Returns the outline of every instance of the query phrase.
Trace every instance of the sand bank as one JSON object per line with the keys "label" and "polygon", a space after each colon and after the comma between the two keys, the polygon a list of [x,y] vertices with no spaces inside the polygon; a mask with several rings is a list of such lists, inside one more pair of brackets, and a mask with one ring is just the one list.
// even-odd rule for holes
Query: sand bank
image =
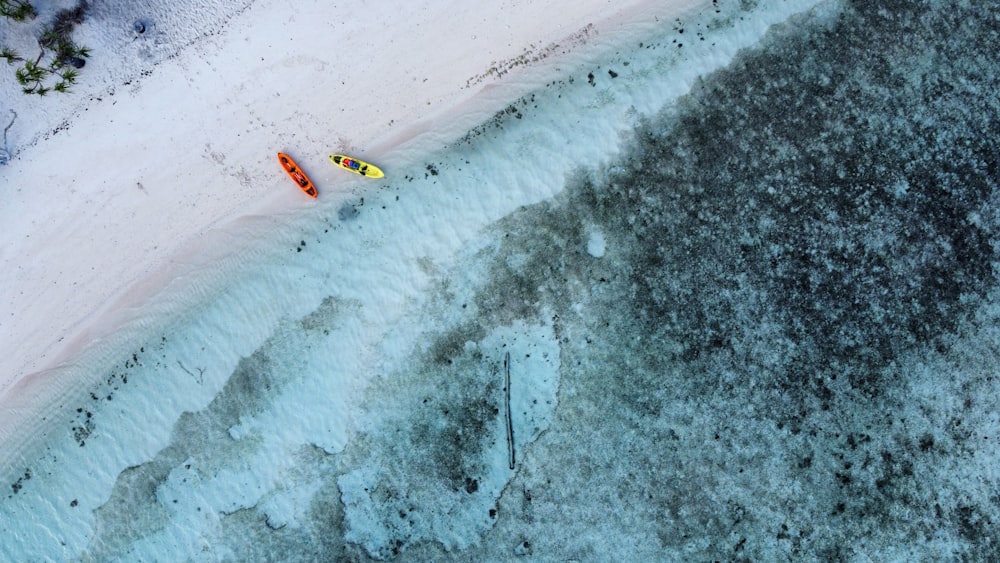
{"label": "sand bank", "polygon": [[[283,217],[314,204],[295,189],[275,162],[274,153],[281,149],[293,155],[318,185],[322,198],[340,197],[368,186],[324,162],[331,152],[353,153],[378,163],[391,175],[416,159],[412,147],[448,142],[533,86],[532,72],[546,72],[590,45],[613,41],[633,27],[676,16],[708,2],[702,0],[533,2],[520,0],[471,5],[459,2],[376,2],[362,17],[316,1],[291,13],[277,0],[260,0],[229,20],[221,34],[205,33],[149,70],[110,86],[84,82],[78,89],[90,93],[23,102],[18,121],[34,137],[28,146],[14,147],[16,158],[0,171],[3,285],[0,289],[0,442],[9,437],[44,404],[74,384],[58,380],[58,368],[142,313],[150,298],[192,264],[226,252],[213,246],[233,244],[232,237],[210,235],[244,217]],[[98,44],[91,44],[94,60],[116,56]],[[85,24],[80,28],[92,41],[103,36]],[[122,28],[131,26],[131,15],[122,15]],[[106,25],[113,16],[105,13],[96,25]],[[43,132],[57,122],[56,134]]]}

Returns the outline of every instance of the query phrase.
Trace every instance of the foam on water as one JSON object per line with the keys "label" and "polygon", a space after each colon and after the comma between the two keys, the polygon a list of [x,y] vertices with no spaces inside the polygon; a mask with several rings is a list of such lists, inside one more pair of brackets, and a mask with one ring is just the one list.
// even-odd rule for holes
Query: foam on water
{"label": "foam on water", "polygon": [[[301,217],[244,226],[253,244],[220,262],[199,265],[163,294],[159,318],[141,320],[66,371],[106,373],[103,382],[52,415],[59,420],[31,454],[9,462],[12,492],[2,499],[2,530],[7,538],[33,538],[0,546],[5,559],[208,560],[392,558],[501,560],[519,555],[562,560],[843,557],[915,558],[964,554],[989,558],[996,477],[996,289],[990,265],[996,262],[995,141],[959,169],[941,173],[942,193],[894,160],[872,162],[834,143],[855,138],[823,111],[827,102],[852,112],[872,65],[831,62],[816,52],[861,54],[851,30],[872,28],[886,45],[916,20],[930,22],[917,37],[931,46],[942,13],[898,6],[886,13],[828,3],[770,37],[766,51],[742,55],[727,71],[698,79],[760,39],[767,27],[815,4],[778,1],[732,3],[662,26],[625,48],[588,54],[442,152],[430,144],[404,175],[345,198],[329,198]],[[934,153],[964,163],[963,145],[946,144],[983,126],[933,95],[935,118],[964,125],[925,153],[904,141],[874,155],[891,159],[904,147],[929,175]],[[861,138],[888,143],[913,123],[897,115],[897,128],[859,128]],[[982,60],[972,60],[950,84],[985,86]],[[504,416],[508,390],[514,441],[511,453]],[[922,66],[899,52],[889,69]],[[836,75],[845,100],[821,90]],[[887,169],[859,180],[853,165]],[[876,96],[859,105],[892,108]],[[505,359],[510,355],[510,389],[505,389]]]}

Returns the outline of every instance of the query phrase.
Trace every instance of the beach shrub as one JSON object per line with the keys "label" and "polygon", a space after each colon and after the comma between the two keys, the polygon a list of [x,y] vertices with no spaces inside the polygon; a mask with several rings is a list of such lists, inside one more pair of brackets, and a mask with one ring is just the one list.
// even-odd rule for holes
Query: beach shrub
{"label": "beach shrub", "polygon": [[31,3],[24,0],[0,0],[0,15],[10,18],[16,21],[23,21],[37,17],[37,11]]}
{"label": "beach shrub", "polygon": [[[53,23],[45,27],[38,41],[40,52],[34,60],[24,58],[10,48],[0,49],[0,58],[6,59],[9,64],[24,63],[15,72],[15,78],[21,86],[23,93],[44,95],[51,91],[67,92],[78,76],[77,70],[83,67],[90,54],[89,49],[77,45],[71,38],[74,27],[83,21],[86,11],[89,6],[86,0],[81,0],[74,8],[61,10],[56,13]],[[0,8],[4,15],[18,21],[35,17],[37,13],[31,4],[22,0],[0,0]]]}

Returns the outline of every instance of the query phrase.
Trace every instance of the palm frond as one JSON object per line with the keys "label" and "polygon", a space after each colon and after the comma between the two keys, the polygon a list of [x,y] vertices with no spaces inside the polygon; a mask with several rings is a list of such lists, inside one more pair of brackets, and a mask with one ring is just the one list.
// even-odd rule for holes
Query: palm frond
{"label": "palm frond", "polygon": [[3,47],[5,48],[0,49],[0,58],[3,58],[7,60],[8,64],[12,64],[15,62],[23,60],[18,56],[16,52],[9,48]]}
{"label": "palm frond", "polygon": [[31,81],[29,73],[25,67],[23,67],[18,69],[15,73],[15,77],[17,81],[20,85],[25,86]]}
{"label": "palm frond", "polygon": [[[77,70],[85,65],[85,59],[91,55],[90,49],[76,45],[70,37],[74,27],[83,21],[88,7],[87,0],[78,0],[76,8],[60,10],[53,23],[43,28],[36,41],[41,51],[34,61],[22,59],[12,48],[0,47],[0,58],[6,59],[8,63],[23,62],[23,66],[15,71],[15,77],[25,94],[36,94],[43,96],[52,91],[67,93],[79,76]],[[0,15],[16,19],[20,18],[35,17],[37,13],[29,0],[0,0]]]}

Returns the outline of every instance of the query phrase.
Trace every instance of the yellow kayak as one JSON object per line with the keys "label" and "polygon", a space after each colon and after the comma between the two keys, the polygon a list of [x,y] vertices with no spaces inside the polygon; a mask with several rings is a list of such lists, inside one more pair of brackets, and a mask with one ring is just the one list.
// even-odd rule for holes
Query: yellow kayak
{"label": "yellow kayak", "polygon": [[345,155],[336,154],[330,156],[330,160],[335,164],[342,168],[370,178],[380,178],[384,177],[384,172],[374,165]]}

